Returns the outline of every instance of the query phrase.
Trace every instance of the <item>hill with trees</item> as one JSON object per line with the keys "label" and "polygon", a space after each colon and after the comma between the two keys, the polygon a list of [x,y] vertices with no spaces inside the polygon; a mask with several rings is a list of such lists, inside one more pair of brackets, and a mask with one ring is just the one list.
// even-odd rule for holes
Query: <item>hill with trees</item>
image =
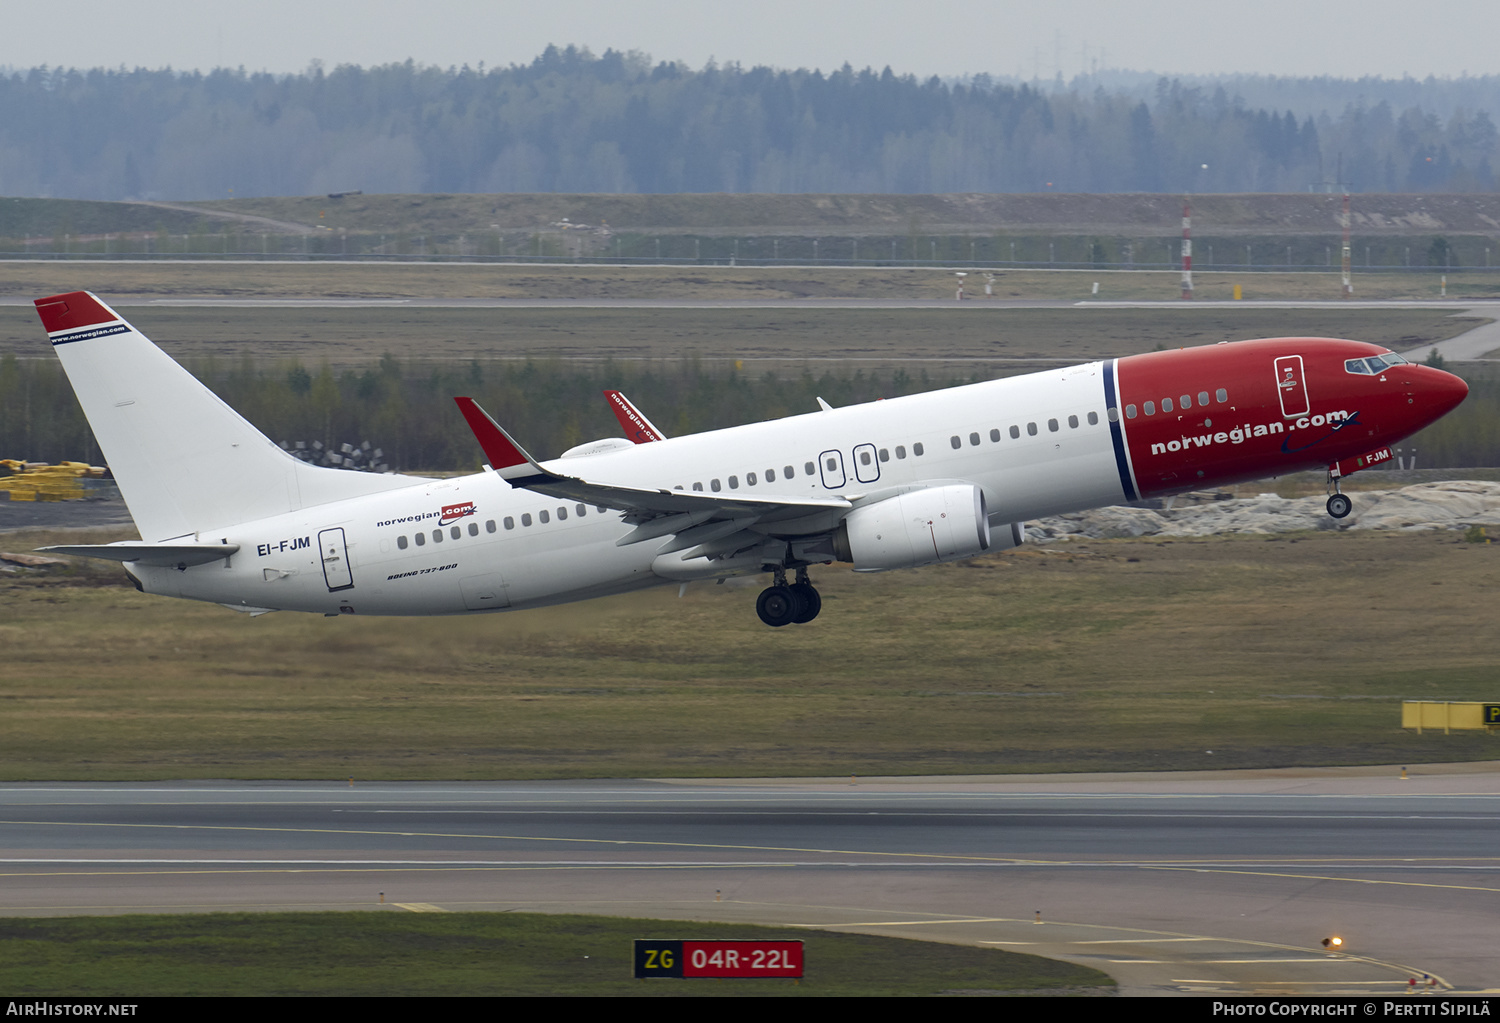
{"label": "hill with trees", "polygon": [[[196,199],[316,194],[360,189],[367,193],[848,193],[1121,192],[1494,191],[1500,141],[1491,111],[1500,107],[1500,75],[1449,82],[1289,80],[1159,80],[1147,91],[1138,80],[1037,84],[978,77],[950,82],[846,66],[831,73],[711,64],[697,70],[634,53],[551,47],[530,64],[491,69],[443,69],[414,65],[314,67],[301,74],[38,68],[0,73],[0,195],[92,199]],[[1342,109],[1313,112],[1312,105],[1351,95]],[[1255,105],[1245,94],[1286,105]]]}

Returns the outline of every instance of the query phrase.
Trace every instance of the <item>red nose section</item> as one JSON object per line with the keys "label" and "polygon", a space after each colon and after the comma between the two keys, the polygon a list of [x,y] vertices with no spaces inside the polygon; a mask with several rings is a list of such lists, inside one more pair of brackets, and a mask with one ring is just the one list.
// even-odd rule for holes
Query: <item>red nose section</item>
{"label": "red nose section", "polygon": [[[1430,406],[1434,420],[1446,414],[1464,401],[1469,391],[1467,383],[1455,375],[1439,370],[1429,368],[1423,379],[1426,403]],[[1431,382],[1426,382],[1430,376]]]}

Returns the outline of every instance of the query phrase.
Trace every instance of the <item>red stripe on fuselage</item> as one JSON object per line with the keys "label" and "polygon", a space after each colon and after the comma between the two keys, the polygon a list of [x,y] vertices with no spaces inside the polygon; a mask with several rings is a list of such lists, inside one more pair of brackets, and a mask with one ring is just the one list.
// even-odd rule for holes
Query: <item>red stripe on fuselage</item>
{"label": "red stripe on fuselage", "polygon": [[[1430,367],[1408,364],[1391,367],[1381,374],[1355,374],[1345,371],[1346,360],[1382,354],[1384,349],[1363,342],[1318,338],[1281,338],[1193,348],[1121,358],[1117,363],[1120,414],[1135,480],[1143,498],[1326,467],[1407,437],[1454,408],[1468,391],[1460,379]],[[1300,403],[1287,406],[1300,414],[1285,414],[1276,360],[1301,355]]]}

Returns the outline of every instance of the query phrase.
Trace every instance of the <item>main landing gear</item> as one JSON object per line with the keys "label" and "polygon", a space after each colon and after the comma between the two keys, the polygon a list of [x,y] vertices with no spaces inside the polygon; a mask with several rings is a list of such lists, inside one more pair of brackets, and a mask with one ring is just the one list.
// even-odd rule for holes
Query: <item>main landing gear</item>
{"label": "main landing gear", "polygon": [[1342,519],[1348,516],[1352,510],[1352,501],[1340,491],[1340,477],[1330,474],[1330,482],[1335,492],[1327,500],[1326,507],[1328,514],[1335,519]]}
{"label": "main landing gear", "polygon": [[775,568],[773,585],[762,591],[757,600],[756,611],[762,622],[773,627],[811,622],[820,613],[822,601],[819,592],[811,585],[805,566],[796,570],[796,581],[788,586],[785,569]]}

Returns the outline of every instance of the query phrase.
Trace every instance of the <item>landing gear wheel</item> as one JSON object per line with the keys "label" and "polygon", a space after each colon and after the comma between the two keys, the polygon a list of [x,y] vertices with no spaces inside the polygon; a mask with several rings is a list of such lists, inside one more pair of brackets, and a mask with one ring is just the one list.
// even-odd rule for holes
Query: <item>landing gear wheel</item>
{"label": "landing gear wheel", "polygon": [[1346,496],[1340,493],[1329,497],[1326,506],[1328,514],[1335,519],[1341,519],[1349,515],[1352,510],[1352,501]]}
{"label": "landing gear wheel", "polygon": [[792,592],[794,599],[798,606],[791,620],[797,624],[804,624],[810,622],[817,617],[821,609],[821,598],[817,590],[810,583],[798,582],[787,588]]}
{"label": "landing gear wheel", "polygon": [[762,622],[771,627],[780,627],[793,623],[798,607],[798,603],[789,586],[770,586],[761,592],[757,600],[756,611]]}

